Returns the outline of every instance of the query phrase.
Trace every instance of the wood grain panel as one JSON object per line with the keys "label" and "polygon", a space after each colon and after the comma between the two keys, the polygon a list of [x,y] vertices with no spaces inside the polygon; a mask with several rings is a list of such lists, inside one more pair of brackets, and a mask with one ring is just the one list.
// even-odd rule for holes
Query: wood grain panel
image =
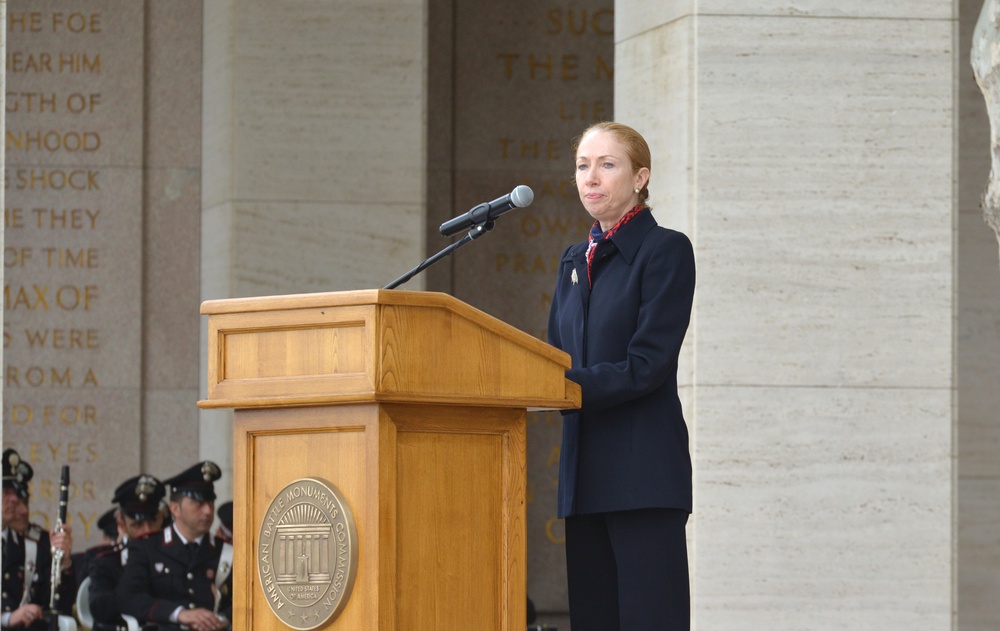
{"label": "wood grain panel", "polygon": [[439,629],[514,630],[524,628],[526,591],[525,492],[524,412],[520,410],[384,405],[397,430],[397,620],[400,629]]}
{"label": "wood grain panel", "polygon": [[238,459],[237,480],[247,482],[234,490],[235,515],[240,521],[234,523],[243,540],[251,543],[246,549],[238,545],[235,558],[252,560],[251,568],[240,568],[234,579],[234,627],[264,631],[286,631],[287,627],[271,611],[259,581],[256,565],[259,530],[269,504],[280,490],[294,480],[307,477],[320,477],[338,487],[352,510],[357,527],[359,552],[359,567],[353,590],[345,608],[328,628],[332,631],[355,629],[379,629],[373,625],[378,607],[378,546],[377,489],[372,488],[370,471],[379,469],[370,457],[378,448],[377,409],[371,405],[258,411],[238,410],[235,424],[237,440],[245,446],[247,457]]}
{"label": "wood grain panel", "polygon": [[364,355],[359,352],[351,353],[344,350],[363,348],[365,329],[362,325],[340,324],[323,327],[302,328],[287,330],[236,332],[225,334],[223,362],[224,369],[223,380],[230,381],[234,380],[283,377],[328,376],[341,374],[364,373],[365,367]]}

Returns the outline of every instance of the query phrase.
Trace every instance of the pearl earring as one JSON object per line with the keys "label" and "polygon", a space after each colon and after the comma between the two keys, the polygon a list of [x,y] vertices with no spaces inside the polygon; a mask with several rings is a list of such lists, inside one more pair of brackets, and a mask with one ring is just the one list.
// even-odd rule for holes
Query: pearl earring
{"label": "pearl earring", "polygon": [[639,188],[635,188],[634,191],[635,194],[637,194],[641,191],[640,190]]}

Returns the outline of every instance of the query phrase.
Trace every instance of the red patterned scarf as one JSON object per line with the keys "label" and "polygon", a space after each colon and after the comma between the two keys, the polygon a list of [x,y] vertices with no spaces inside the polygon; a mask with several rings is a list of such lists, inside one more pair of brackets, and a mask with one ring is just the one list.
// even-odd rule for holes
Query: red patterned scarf
{"label": "red patterned scarf", "polygon": [[621,217],[612,228],[605,232],[601,232],[600,222],[596,220],[592,228],[589,237],[587,253],[587,266],[588,282],[591,289],[593,288],[591,273],[594,253],[598,244],[616,234],[625,224],[646,208],[640,203]]}

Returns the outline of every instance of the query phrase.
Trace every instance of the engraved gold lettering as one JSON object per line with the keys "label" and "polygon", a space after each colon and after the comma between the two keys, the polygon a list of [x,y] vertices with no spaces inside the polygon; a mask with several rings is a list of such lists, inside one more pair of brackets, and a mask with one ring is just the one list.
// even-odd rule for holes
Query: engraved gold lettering
{"label": "engraved gold lettering", "polygon": [[35,33],[43,31],[42,18],[41,12],[14,12],[8,14],[8,30],[11,32],[19,32],[24,33],[31,32]]}
{"label": "engraved gold lettering", "polygon": [[63,151],[71,153],[82,152],[97,152],[103,145],[98,131],[73,131],[43,130],[21,131],[7,130],[5,138],[5,146],[7,151],[43,151],[54,152]]}
{"label": "engraved gold lettering", "polygon": [[96,248],[81,248],[77,249],[54,247],[44,247],[40,249],[46,256],[46,260],[48,268],[95,268],[99,267],[99,250]]}
{"label": "engraved gold lettering", "polygon": [[77,12],[66,14],[59,12],[52,13],[52,32],[75,33],[73,34],[86,33],[101,33],[100,13],[94,13],[86,14]]}
{"label": "engraved gold lettering", "polygon": [[582,75],[591,76],[598,81],[613,80],[613,65],[599,55],[594,57],[593,61],[581,59],[581,55],[574,53],[567,53],[560,55],[527,53],[525,60],[520,53],[498,53],[497,57],[502,63],[502,77],[508,81],[520,78],[532,81],[550,81],[573,82],[578,81]]}
{"label": "engraved gold lettering", "polygon": [[561,530],[564,528],[564,524],[563,520],[556,517],[552,517],[547,520],[545,525],[546,537],[551,543],[558,544],[565,544],[565,535],[563,529],[563,534],[557,534],[556,530]]}
{"label": "engraved gold lettering", "polygon": [[522,253],[497,253],[496,258],[496,271],[503,272],[534,274],[549,274],[557,272],[560,258],[558,254],[529,256]]}
{"label": "engraved gold lettering", "polygon": [[24,334],[30,348],[50,348],[60,350],[72,350],[76,349],[87,350],[94,350],[100,348],[99,330],[95,329],[52,328],[50,329],[25,329]]}
{"label": "engraved gold lettering", "polygon": [[26,263],[32,258],[33,248],[25,247],[20,248],[8,246],[4,248],[4,268],[21,268],[25,267]]}
{"label": "engraved gold lettering", "polygon": [[28,387],[32,388],[49,387],[72,387],[72,368],[65,368],[33,366],[25,368],[8,365],[5,371],[5,387]]}
{"label": "engraved gold lettering", "polygon": [[572,121],[574,120],[589,121],[597,121],[604,120],[608,115],[604,101],[582,101],[577,104],[569,104],[564,101],[560,101],[559,106],[559,116],[560,120]]}
{"label": "engraved gold lettering", "polygon": [[67,170],[61,169],[16,169],[14,188],[18,190],[49,190],[60,191],[65,190],[82,191],[101,190],[98,180],[99,171],[78,169]]}
{"label": "engraved gold lettering", "polygon": [[550,452],[548,458],[546,462],[546,467],[550,467],[556,465],[558,465],[560,457],[560,447],[556,446]]}
{"label": "engraved gold lettering", "polygon": [[592,14],[587,10],[554,8],[548,12],[547,17],[550,24],[545,33],[552,35],[559,35],[566,33],[576,36],[584,35],[589,32],[603,36],[613,35],[613,27],[614,23],[613,10],[604,8],[596,10]]}
{"label": "engraved gold lettering", "polygon": [[93,113],[101,102],[101,93],[95,93],[85,94],[81,93],[73,93],[68,96],[66,100],[66,107],[68,111],[75,114],[84,113]]}
{"label": "engraved gold lettering", "polygon": [[[541,57],[537,57],[530,53],[528,62],[529,76],[532,79],[543,78],[549,81],[552,77],[552,56],[548,55]],[[543,76],[541,70],[545,71]]]}
{"label": "engraved gold lettering", "polygon": [[594,79],[597,80],[605,79],[609,80],[613,80],[613,64],[609,64],[600,54],[596,59],[596,63]]}
{"label": "engraved gold lettering", "polygon": [[[98,426],[98,411],[96,406],[90,405],[45,405],[38,408],[25,404],[11,404],[11,423],[18,425],[27,425],[38,420],[43,426],[55,425],[76,426]],[[66,377],[72,379],[71,375],[57,374],[60,378]]]}
{"label": "engraved gold lettering", "polygon": [[5,208],[5,229],[20,229],[25,227],[23,208]]}
{"label": "engraved gold lettering", "polygon": [[[81,512],[77,512],[76,515],[83,526],[83,536],[87,538],[90,534],[91,528],[98,518],[98,514],[95,512],[89,514],[85,514]],[[69,521],[72,525],[72,520]]]}
{"label": "engraved gold lettering", "polygon": [[51,53],[43,52],[36,55],[31,53],[15,52],[8,52],[6,55],[6,69],[8,73],[27,73],[32,72],[39,73],[46,72],[53,73]]}
{"label": "engraved gold lettering", "polygon": [[90,311],[93,307],[99,294],[97,285],[76,286],[72,285],[64,285],[51,292],[49,286],[45,285],[17,286],[5,285],[4,290],[5,311],[15,311],[21,309],[32,311],[51,311],[53,306],[58,310],[65,311]]}
{"label": "engraved gold lettering", "polygon": [[511,79],[513,74],[513,68],[514,62],[518,59],[519,55],[518,54],[504,53],[498,53],[499,58],[504,61],[504,79]]}
{"label": "engraved gold lettering", "polygon": [[589,232],[591,222],[583,216],[579,215],[570,218],[547,215],[540,216],[527,213],[521,216],[520,225],[521,234],[526,237],[535,237],[543,234],[547,235],[565,237],[577,237]]}
{"label": "engraved gold lettering", "polygon": [[31,208],[36,217],[36,227],[40,229],[51,229],[94,230],[101,212],[101,209],[77,208],[69,209],[61,208]]}
{"label": "engraved gold lettering", "polygon": [[[29,483],[29,490],[33,498],[37,498],[43,500],[52,500],[56,498],[57,492],[59,487],[58,483],[47,479],[35,480]],[[71,482],[68,488],[68,498],[70,501],[77,500],[87,500],[96,499],[94,482],[89,480],[79,484],[75,482]],[[42,453],[40,445],[32,444],[31,448],[38,447],[37,452]]]}
{"label": "engraved gold lettering", "polygon": [[5,109],[7,113],[53,113],[57,111],[56,106],[56,93],[24,92],[7,91],[5,95]]}

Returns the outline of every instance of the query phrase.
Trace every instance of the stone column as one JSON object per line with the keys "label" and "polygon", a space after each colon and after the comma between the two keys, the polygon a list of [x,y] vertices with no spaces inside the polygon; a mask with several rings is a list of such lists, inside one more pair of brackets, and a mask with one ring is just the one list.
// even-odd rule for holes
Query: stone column
{"label": "stone column", "polygon": [[952,4],[920,0],[886,3],[817,0],[791,10],[782,2],[735,3],[724,0],[651,3],[623,0],[616,3],[615,117],[644,131],[653,147],[653,204],[660,222],[688,232],[696,247],[699,277],[686,366],[682,367],[695,459],[695,515],[690,528],[695,623],[698,629],[949,629],[953,618],[955,465],[955,317],[956,304],[955,95],[956,17]]}
{"label": "stone column", "polygon": [[5,150],[4,347],[4,440],[33,465],[31,520],[48,528],[55,524],[60,466],[71,467],[68,517],[81,546],[97,541],[96,520],[110,505],[110,490],[140,467],[142,386],[141,371],[143,248],[144,5],[126,0],[102,0],[80,7],[54,0],[10,3],[6,18]]}
{"label": "stone column", "polygon": [[[201,283],[203,299],[357,289],[381,287],[421,261],[424,254],[426,29],[426,6],[422,0],[395,0],[377,3],[273,2],[266,0],[215,0],[204,3],[204,108]],[[203,454],[232,453],[231,427],[225,413],[204,413],[200,445]],[[225,479],[231,486],[231,461],[222,463]],[[419,276],[403,288],[420,289],[424,280]]]}

